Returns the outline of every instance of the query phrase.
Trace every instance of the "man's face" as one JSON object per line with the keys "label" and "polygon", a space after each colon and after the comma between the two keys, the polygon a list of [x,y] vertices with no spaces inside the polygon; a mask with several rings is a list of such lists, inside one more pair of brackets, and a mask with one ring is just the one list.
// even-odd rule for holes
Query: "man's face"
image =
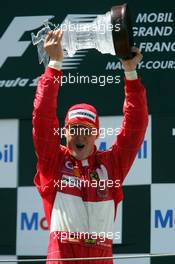
{"label": "man's face", "polygon": [[97,137],[97,131],[95,128],[91,128],[93,129],[80,125],[76,125],[74,126],[68,127],[68,129],[66,129],[66,136],[67,146],[72,156],[79,160],[83,160],[93,153],[95,141]]}

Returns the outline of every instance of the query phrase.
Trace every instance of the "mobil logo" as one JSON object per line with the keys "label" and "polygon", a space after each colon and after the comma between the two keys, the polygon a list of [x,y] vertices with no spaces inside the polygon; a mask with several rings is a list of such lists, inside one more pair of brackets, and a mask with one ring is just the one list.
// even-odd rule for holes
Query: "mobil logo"
{"label": "mobil logo", "polygon": [[40,217],[40,214],[37,212],[30,213],[26,212],[21,212],[20,217],[20,229],[23,230],[48,230],[48,227],[47,222],[45,217]]}
{"label": "mobil logo", "polygon": [[163,229],[167,228],[171,228],[175,227],[175,217],[173,209],[168,209],[165,211],[164,209],[163,212],[159,209],[156,209],[154,213],[154,227],[157,228],[163,228]]}
{"label": "mobil logo", "polygon": [[106,151],[107,149],[107,142],[106,141],[102,141],[102,143],[101,141],[98,149],[101,151]]}
{"label": "mobil logo", "polygon": [[[146,139],[145,139],[142,144],[139,150],[138,149],[137,158],[140,159],[147,159],[148,157],[148,143]],[[101,141],[98,148],[100,151],[106,151],[107,149],[107,142],[105,141]]]}
{"label": "mobil logo", "polygon": [[139,159],[147,159],[148,157],[148,144],[147,140],[144,139],[144,140],[138,152],[137,157]]}
{"label": "mobil logo", "polygon": [[12,163],[14,160],[14,145],[12,144],[8,144],[4,143],[6,144],[0,144],[0,164],[1,162],[8,163]]}

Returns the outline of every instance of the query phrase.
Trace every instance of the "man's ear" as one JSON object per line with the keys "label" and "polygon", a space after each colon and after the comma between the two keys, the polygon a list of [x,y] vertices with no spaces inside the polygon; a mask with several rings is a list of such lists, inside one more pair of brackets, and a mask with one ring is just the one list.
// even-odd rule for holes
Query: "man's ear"
{"label": "man's ear", "polygon": [[96,128],[92,128],[92,133],[91,131],[92,135],[95,135],[96,137],[95,141],[96,140],[97,140],[99,136],[99,130]]}
{"label": "man's ear", "polygon": [[99,136],[99,132],[96,136],[95,141],[99,138],[100,134]]}

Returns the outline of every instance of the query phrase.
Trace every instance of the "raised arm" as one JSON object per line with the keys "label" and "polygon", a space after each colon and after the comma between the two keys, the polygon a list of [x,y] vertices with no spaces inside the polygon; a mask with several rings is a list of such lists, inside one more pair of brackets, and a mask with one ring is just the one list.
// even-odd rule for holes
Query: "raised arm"
{"label": "raised arm", "polygon": [[38,84],[34,101],[33,120],[32,118],[33,130],[33,137],[34,145],[37,157],[37,173],[35,177],[34,181],[40,192],[45,190],[46,188],[53,179],[55,173],[53,170],[53,165],[59,157],[60,153],[60,147],[59,149],[60,140],[58,134],[54,135],[54,131],[58,131],[59,125],[56,113],[57,105],[57,98],[58,90],[60,85],[61,71],[53,67],[53,62],[56,61],[57,63],[63,59],[63,52],[60,44],[62,33],[58,30],[54,32],[49,32],[44,44],[44,47],[48,54],[52,63],[50,63],[45,72],[40,78]]}
{"label": "raised arm", "polygon": [[115,141],[112,147],[112,159],[116,166],[121,168],[120,169],[121,174],[120,179],[122,183],[129,170],[143,141],[146,130],[148,123],[148,113],[147,108],[146,93],[145,89],[140,80],[137,76],[136,69],[137,64],[141,61],[142,55],[137,48],[133,48],[133,50],[136,54],[133,59],[129,60],[122,61],[125,73],[125,99],[123,109],[123,113],[124,115],[120,132]]}

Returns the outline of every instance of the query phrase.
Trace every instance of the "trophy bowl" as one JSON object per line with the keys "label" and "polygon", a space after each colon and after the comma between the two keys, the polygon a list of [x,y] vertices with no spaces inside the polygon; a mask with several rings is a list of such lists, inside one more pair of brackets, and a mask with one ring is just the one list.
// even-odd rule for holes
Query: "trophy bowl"
{"label": "trophy bowl", "polygon": [[[36,37],[32,32],[32,43],[38,47],[39,64],[43,62],[45,66],[47,66],[49,59],[43,47],[45,38],[48,32],[60,28],[64,31],[63,37],[61,43],[63,49],[68,57],[72,57],[76,52],[77,50],[92,49],[96,49],[103,54],[108,54],[115,55],[122,59],[131,59],[134,55],[131,51],[131,47],[134,46],[134,41],[133,36],[131,16],[129,8],[127,2],[125,4],[113,6],[110,11],[109,11],[103,15],[84,15],[67,15],[65,19],[61,25],[55,25],[48,21],[44,22],[44,28],[38,31]],[[89,17],[93,17],[90,22],[89,21]]]}

